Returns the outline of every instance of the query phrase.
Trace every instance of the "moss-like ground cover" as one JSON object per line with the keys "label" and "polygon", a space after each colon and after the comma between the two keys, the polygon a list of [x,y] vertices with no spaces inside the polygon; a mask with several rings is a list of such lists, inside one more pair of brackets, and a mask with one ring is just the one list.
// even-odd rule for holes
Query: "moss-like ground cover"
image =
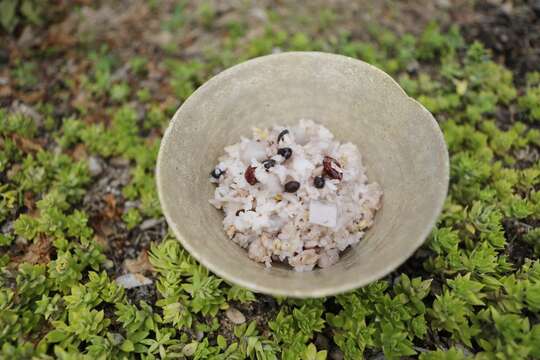
{"label": "moss-like ground cover", "polygon": [[[429,23],[419,34],[398,33],[376,25],[352,31],[340,28],[340,15],[327,8],[317,12],[316,24],[299,17],[294,20],[304,31],[289,30],[277,12],[268,12],[266,25],[255,31],[243,16],[228,18],[210,3],[171,5],[167,17],[158,17],[161,34],[180,34],[182,41],[156,37],[152,50],[102,40],[90,30],[72,30],[74,16],[98,17],[82,0],[77,6],[52,8],[50,19],[42,8],[35,19],[59,27],[42,39],[47,45],[15,43],[15,35],[3,35],[10,47],[0,52],[0,297],[0,358],[13,359],[81,358],[296,359],[304,360],[420,357],[424,359],[540,359],[540,72],[530,72],[515,79],[512,71],[501,64],[481,42],[465,41],[460,28]],[[324,50],[356,57],[380,67],[396,78],[405,90],[434,113],[444,132],[451,156],[451,185],[444,211],[426,244],[402,267],[385,279],[348,294],[317,300],[298,300],[257,295],[222,281],[195,262],[167,230],[156,195],[153,171],[160,139],[172,113],[201,83],[226,66],[277,50]],[[154,283],[126,291],[113,280],[127,272],[143,274]],[[17,10],[16,19],[3,24],[4,31],[18,29],[33,18]],[[152,17],[161,2],[149,1],[141,5]],[[194,37],[204,37],[207,46],[191,46]],[[231,320],[232,307],[243,313],[235,322]],[[323,31],[330,26],[340,31]]]}

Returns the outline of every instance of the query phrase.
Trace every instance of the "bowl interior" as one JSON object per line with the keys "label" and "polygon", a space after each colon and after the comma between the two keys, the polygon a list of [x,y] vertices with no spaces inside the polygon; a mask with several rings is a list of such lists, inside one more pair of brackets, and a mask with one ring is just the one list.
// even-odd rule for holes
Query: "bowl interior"
{"label": "bowl interior", "polygon": [[[255,291],[278,295],[313,297],[335,294],[361,286],[386,275],[407,259],[424,241],[442,208],[448,185],[448,154],[439,128],[431,114],[410,97],[385,73],[363,62],[342,56],[320,53],[285,53],[254,59],[224,71],[199,88],[177,111],[163,139],[157,163],[158,190],[165,215],[175,234],[190,253],[205,266],[225,279]],[[269,269],[249,259],[245,251],[227,238],[222,227],[223,214],[208,203],[216,187],[208,181],[208,174],[224,151],[224,147],[239,141],[241,136],[250,136],[252,127],[264,128],[276,124],[294,124],[301,118],[312,119],[329,128],[340,141],[356,143],[361,153],[370,179],[379,182],[384,192],[382,209],[375,216],[375,223],[361,242],[343,255],[339,262],[330,268],[300,273],[278,265]]]}

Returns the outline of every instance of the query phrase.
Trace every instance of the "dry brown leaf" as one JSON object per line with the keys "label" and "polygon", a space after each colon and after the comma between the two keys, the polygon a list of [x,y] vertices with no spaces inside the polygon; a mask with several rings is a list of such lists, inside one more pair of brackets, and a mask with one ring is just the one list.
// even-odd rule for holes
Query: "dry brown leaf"
{"label": "dry brown leaf", "polygon": [[42,99],[45,94],[43,90],[36,90],[38,91],[28,92],[18,92],[16,95],[17,98],[22,100],[23,102],[32,104],[37,102]]}
{"label": "dry brown leaf", "polygon": [[56,25],[52,26],[45,41],[46,46],[51,46],[68,47],[74,45],[77,41],[76,37],[73,34],[72,29],[70,29],[70,24],[64,22]]}
{"label": "dry brown leaf", "polygon": [[13,177],[17,175],[17,174],[20,170],[22,167],[22,165],[20,164],[15,164],[7,171],[7,175],[6,173],[8,179],[12,179]]}
{"label": "dry brown leaf", "polygon": [[153,145],[155,141],[161,138],[162,134],[160,129],[152,129],[145,140],[144,139],[145,144],[149,146]]}
{"label": "dry brown leaf", "polygon": [[105,195],[103,199],[107,205],[105,209],[104,210],[103,214],[106,218],[113,219],[117,217],[119,212],[116,206],[116,200],[115,196],[111,193]]}
{"label": "dry brown leaf", "polygon": [[7,97],[11,95],[12,94],[12,90],[10,86],[8,85],[3,85],[5,86],[0,86],[0,97]]}
{"label": "dry brown leaf", "polygon": [[45,264],[49,263],[50,259],[51,240],[47,237],[41,235],[36,241],[29,246],[26,252],[22,258],[20,258],[20,263],[24,262],[28,262],[34,264]]}
{"label": "dry brown leaf", "polygon": [[23,201],[24,205],[31,211],[35,209],[35,204],[33,196],[33,193],[29,191],[26,191],[24,194]]}
{"label": "dry brown leaf", "polygon": [[76,96],[71,100],[71,106],[75,107],[76,108],[88,108],[90,102],[87,97],[85,92],[81,90],[77,92]]}
{"label": "dry brown leaf", "polygon": [[41,144],[38,143],[26,138],[22,137],[20,140],[22,150],[26,152],[33,151],[37,152],[41,150],[42,150],[42,148]]}
{"label": "dry brown leaf", "polygon": [[114,228],[110,223],[110,221],[106,220],[102,220],[93,226],[96,232],[105,237],[109,237],[115,233],[115,229]]}
{"label": "dry brown leaf", "polygon": [[105,251],[107,251],[109,248],[109,244],[105,237],[102,236],[98,234],[95,234],[94,237],[94,241]]}
{"label": "dry brown leaf", "polygon": [[71,155],[73,159],[79,161],[87,158],[88,157],[86,149],[86,146],[83,144],[77,144],[74,149]]}
{"label": "dry brown leaf", "polygon": [[143,250],[136,259],[126,259],[124,262],[123,267],[127,272],[132,273],[143,273],[147,271],[154,271],[153,267],[149,261],[149,257],[147,251]]}
{"label": "dry brown leaf", "polygon": [[27,153],[32,152],[37,152],[43,149],[42,145],[41,144],[37,142],[21,136],[17,134],[12,135],[12,137],[15,142],[20,149]]}

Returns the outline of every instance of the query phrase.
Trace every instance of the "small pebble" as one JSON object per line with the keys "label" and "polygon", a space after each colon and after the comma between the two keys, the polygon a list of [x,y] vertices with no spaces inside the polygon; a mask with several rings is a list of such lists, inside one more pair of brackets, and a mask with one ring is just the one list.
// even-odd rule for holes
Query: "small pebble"
{"label": "small pebble", "polygon": [[2,226],[0,231],[5,234],[6,233],[13,231],[14,227],[14,222],[12,221],[6,221]]}
{"label": "small pebble", "polygon": [[98,158],[94,156],[90,156],[88,159],[88,166],[91,176],[97,176],[101,174],[103,170],[103,168]]}
{"label": "small pebble", "polygon": [[17,236],[15,239],[15,244],[17,245],[24,246],[28,244],[28,240],[25,238],[21,236]]}
{"label": "small pebble", "polygon": [[285,184],[285,191],[289,193],[294,193],[299,189],[300,185],[301,184],[297,181],[290,181]]}
{"label": "small pebble", "polygon": [[129,273],[116,278],[115,280],[117,284],[127,289],[129,289],[141,286],[148,285],[152,284],[154,282],[152,280],[138,273],[137,274]]}
{"label": "small pebble", "polygon": [[242,324],[246,322],[246,319],[243,313],[233,307],[229,307],[226,311],[226,315],[227,317],[232,323],[237,325]]}
{"label": "small pebble", "polygon": [[316,345],[317,349],[326,350],[329,348],[329,342],[328,338],[321,334],[317,334],[314,343]]}
{"label": "small pebble", "polygon": [[277,153],[282,156],[285,160],[289,159],[292,155],[292,149],[287,147],[288,148],[281,148],[277,150]]}
{"label": "small pebble", "polygon": [[140,201],[136,200],[138,201],[126,201],[124,204],[124,211],[126,211],[132,208],[138,208],[140,205]]}
{"label": "small pebble", "polygon": [[129,166],[130,162],[130,160],[122,157],[114,157],[109,160],[109,164],[110,164],[115,167],[124,167]]}
{"label": "small pebble", "polygon": [[148,219],[142,222],[139,227],[143,231],[154,227],[162,222],[162,219],[150,218],[152,219]]}
{"label": "small pebble", "polygon": [[342,351],[338,349],[335,349],[329,353],[329,359],[334,360],[342,360],[344,359],[344,355]]}
{"label": "small pebble", "polygon": [[324,177],[320,176],[316,176],[314,179],[314,186],[319,189],[324,187],[325,183],[325,181]]}

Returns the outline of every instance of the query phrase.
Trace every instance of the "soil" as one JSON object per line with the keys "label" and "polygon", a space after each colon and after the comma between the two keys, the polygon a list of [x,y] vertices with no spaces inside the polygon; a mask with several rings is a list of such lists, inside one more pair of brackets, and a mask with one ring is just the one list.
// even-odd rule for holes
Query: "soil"
{"label": "soil", "polygon": [[467,21],[461,24],[464,31],[465,38],[469,41],[479,40],[492,50],[495,56],[517,75],[516,80],[523,85],[526,72],[540,71],[540,1],[536,0],[510,2],[494,1],[479,1],[475,8],[475,15],[471,22]]}

